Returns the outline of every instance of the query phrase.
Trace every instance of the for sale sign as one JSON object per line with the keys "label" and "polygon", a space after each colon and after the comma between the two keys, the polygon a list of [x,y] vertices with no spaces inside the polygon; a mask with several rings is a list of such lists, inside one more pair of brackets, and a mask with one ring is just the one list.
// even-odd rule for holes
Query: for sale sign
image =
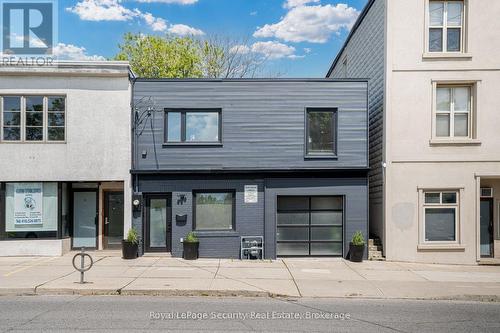
{"label": "for sale sign", "polygon": [[14,191],[14,205],[15,209],[14,213],[15,225],[24,225],[43,224],[43,213],[42,209],[43,205],[43,183],[16,183]]}

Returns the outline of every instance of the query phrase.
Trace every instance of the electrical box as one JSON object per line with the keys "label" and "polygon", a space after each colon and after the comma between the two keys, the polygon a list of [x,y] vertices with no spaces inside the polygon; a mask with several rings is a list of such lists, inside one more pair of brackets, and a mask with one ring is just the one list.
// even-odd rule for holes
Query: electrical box
{"label": "electrical box", "polygon": [[263,236],[240,236],[241,245],[241,249],[240,258],[243,259],[251,259],[249,260],[264,259],[263,240]]}

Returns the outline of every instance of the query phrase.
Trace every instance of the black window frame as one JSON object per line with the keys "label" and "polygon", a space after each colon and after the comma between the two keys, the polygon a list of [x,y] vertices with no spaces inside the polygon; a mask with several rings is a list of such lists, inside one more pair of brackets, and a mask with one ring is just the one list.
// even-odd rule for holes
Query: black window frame
{"label": "black window frame", "polygon": [[[164,121],[163,142],[163,146],[222,146],[222,108],[164,108]],[[189,113],[218,113],[218,141],[186,141],[186,114]],[[180,141],[168,141],[168,113],[181,113],[181,136]]]}
{"label": "black window frame", "polygon": [[[305,133],[304,144],[305,158],[310,158],[319,159],[323,158],[328,159],[337,158],[338,148],[338,107],[305,107],[305,118],[304,122],[305,126]],[[315,152],[309,150],[309,144],[308,140],[309,136],[309,114],[314,112],[321,112],[323,113],[328,112],[332,113],[332,131],[333,149],[330,153]]]}
{"label": "black window frame", "polygon": [[[192,214],[193,218],[192,225],[192,231],[197,232],[205,233],[216,232],[232,232],[236,231],[236,190],[232,189],[218,189],[214,190],[208,189],[201,190],[192,190]],[[232,212],[231,216],[232,220],[232,229],[196,229],[196,196],[199,194],[205,194],[208,193],[232,193]]]}

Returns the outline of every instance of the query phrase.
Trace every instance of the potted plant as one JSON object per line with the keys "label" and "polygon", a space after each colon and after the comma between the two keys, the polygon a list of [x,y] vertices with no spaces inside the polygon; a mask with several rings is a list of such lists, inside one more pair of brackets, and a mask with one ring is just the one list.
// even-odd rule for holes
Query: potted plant
{"label": "potted plant", "polygon": [[356,231],[353,236],[351,241],[349,245],[349,257],[350,261],[355,262],[362,262],[365,248],[365,240],[361,231]]}
{"label": "potted plant", "polygon": [[183,241],[183,258],[187,260],[194,260],[198,259],[199,249],[199,242],[198,238],[194,232],[189,232]]}
{"label": "potted plant", "polygon": [[138,254],[138,247],[139,239],[138,234],[136,229],[132,227],[128,232],[127,237],[126,239],[122,240],[122,251],[123,259],[133,259],[137,258]]}

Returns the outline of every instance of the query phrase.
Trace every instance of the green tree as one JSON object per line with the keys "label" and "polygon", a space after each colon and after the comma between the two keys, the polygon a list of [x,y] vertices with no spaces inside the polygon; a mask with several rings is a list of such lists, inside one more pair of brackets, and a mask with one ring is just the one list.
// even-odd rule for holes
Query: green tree
{"label": "green tree", "polygon": [[[120,51],[113,59],[118,60],[129,61],[133,71],[138,77],[151,78],[237,78],[262,76],[268,58],[258,53],[252,52],[248,41],[225,38],[215,36],[202,39],[196,39],[192,37],[178,37],[167,35],[161,36],[126,33],[119,47]],[[265,76],[276,77],[281,75],[276,73],[269,73]]]}
{"label": "green tree", "polygon": [[123,42],[119,44],[120,52],[115,56],[115,60],[129,61],[132,69],[137,76],[148,78],[179,78],[202,77],[202,63],[199,45],[196,41],[189,37],[158,36],[126,33],[123,38]]}

